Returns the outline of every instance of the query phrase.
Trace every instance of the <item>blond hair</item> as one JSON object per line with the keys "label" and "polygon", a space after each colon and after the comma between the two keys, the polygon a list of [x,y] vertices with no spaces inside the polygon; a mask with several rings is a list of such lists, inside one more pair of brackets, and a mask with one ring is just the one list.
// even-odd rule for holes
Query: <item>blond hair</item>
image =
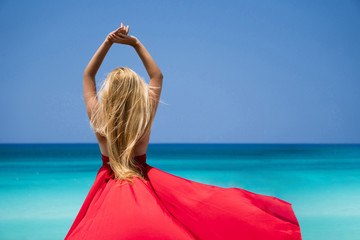
{"label": "blond hair", "polygon": [[138,177],[143,180],[145,180],[144,172],[138,170],[137,162],[134,159],[134,148],[138,140],[143,136],[150,133],[155,114],[154,108],[156,100],[150,92],[149,85],[135,72],[129,68],[125,67],[118,67],[108,74],[97,94],[99,100],[97,105],[90,118],[90,124],[94,131],[105,137],[106,137],[111,169],[114,171],[114,180],[127,180],[134,184],[132,177]]}

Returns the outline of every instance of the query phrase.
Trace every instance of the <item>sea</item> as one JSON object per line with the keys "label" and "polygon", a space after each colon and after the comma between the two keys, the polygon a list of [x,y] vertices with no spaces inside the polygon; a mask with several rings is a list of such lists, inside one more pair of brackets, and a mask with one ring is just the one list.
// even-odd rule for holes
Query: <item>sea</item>
{"label": "sea", "polygon": [[[164,144],[150,143],[147,152],[147,163],[151,166],[187,179],[226,188],[235,187],[265,195],[274,196],[290,203],[299,222],[303,240],[360,240],[360,144]],[[95,179],[97,172],[102,165],[101,153],[98,144],[0,144],[0,240],[19,239],[34,239],[39,240],[64,239],[81,207]]]}

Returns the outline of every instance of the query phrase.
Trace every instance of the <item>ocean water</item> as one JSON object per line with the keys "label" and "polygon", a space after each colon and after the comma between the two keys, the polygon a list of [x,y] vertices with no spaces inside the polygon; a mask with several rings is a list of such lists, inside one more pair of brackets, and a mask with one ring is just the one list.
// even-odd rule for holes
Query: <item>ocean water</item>
{"label": "ocean water", "polygon": [[[303,239],[351,240],[360,239],[360,145],[351,145],[287,144],[149,144],[147,155],[147,164],[178,176],[203,183],[224,187],[237,187],[261,194],[274,196],[291,203],[300,225]],[[0,152],[0,239],[64,239],[74,220],[87,194],[95,179],[97,172],[102,165],[101,153],[97,144],[1,144]]]}

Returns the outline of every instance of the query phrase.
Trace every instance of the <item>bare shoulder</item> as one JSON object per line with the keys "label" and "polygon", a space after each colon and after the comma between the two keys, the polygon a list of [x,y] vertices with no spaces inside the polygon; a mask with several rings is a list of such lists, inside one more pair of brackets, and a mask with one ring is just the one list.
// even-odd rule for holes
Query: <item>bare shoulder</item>
{"label": "bare shoulder", "polygon": [[135,156],[139,156],[145,154],[147,151],[148,146],[150,138],[151,131],[146,135],[145,135],[139,140],[135,146],[135,151],[134,149]]}
{"label": "bare shoulder", "polygon": [[107,148],[106,138],[97,133],[95,133],[97,140],[98,141],[101,153],[106,156],[109,156]]}

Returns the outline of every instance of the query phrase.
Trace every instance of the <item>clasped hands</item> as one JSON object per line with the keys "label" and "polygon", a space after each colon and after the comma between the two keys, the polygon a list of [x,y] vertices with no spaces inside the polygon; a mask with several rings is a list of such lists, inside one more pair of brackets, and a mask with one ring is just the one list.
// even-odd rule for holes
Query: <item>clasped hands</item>
{"label": "clasped hands", "polygon": [[116,30],[112,32],[107,36],[107,40],[111,42],[112,43],[116,43],[133,46],[134,48],[137,43],[138,43],[138,39],[136,37],[129,35],[128,36],[129,29],[129,25],[125,26],[122,21],[121,23],[121,27]]}

